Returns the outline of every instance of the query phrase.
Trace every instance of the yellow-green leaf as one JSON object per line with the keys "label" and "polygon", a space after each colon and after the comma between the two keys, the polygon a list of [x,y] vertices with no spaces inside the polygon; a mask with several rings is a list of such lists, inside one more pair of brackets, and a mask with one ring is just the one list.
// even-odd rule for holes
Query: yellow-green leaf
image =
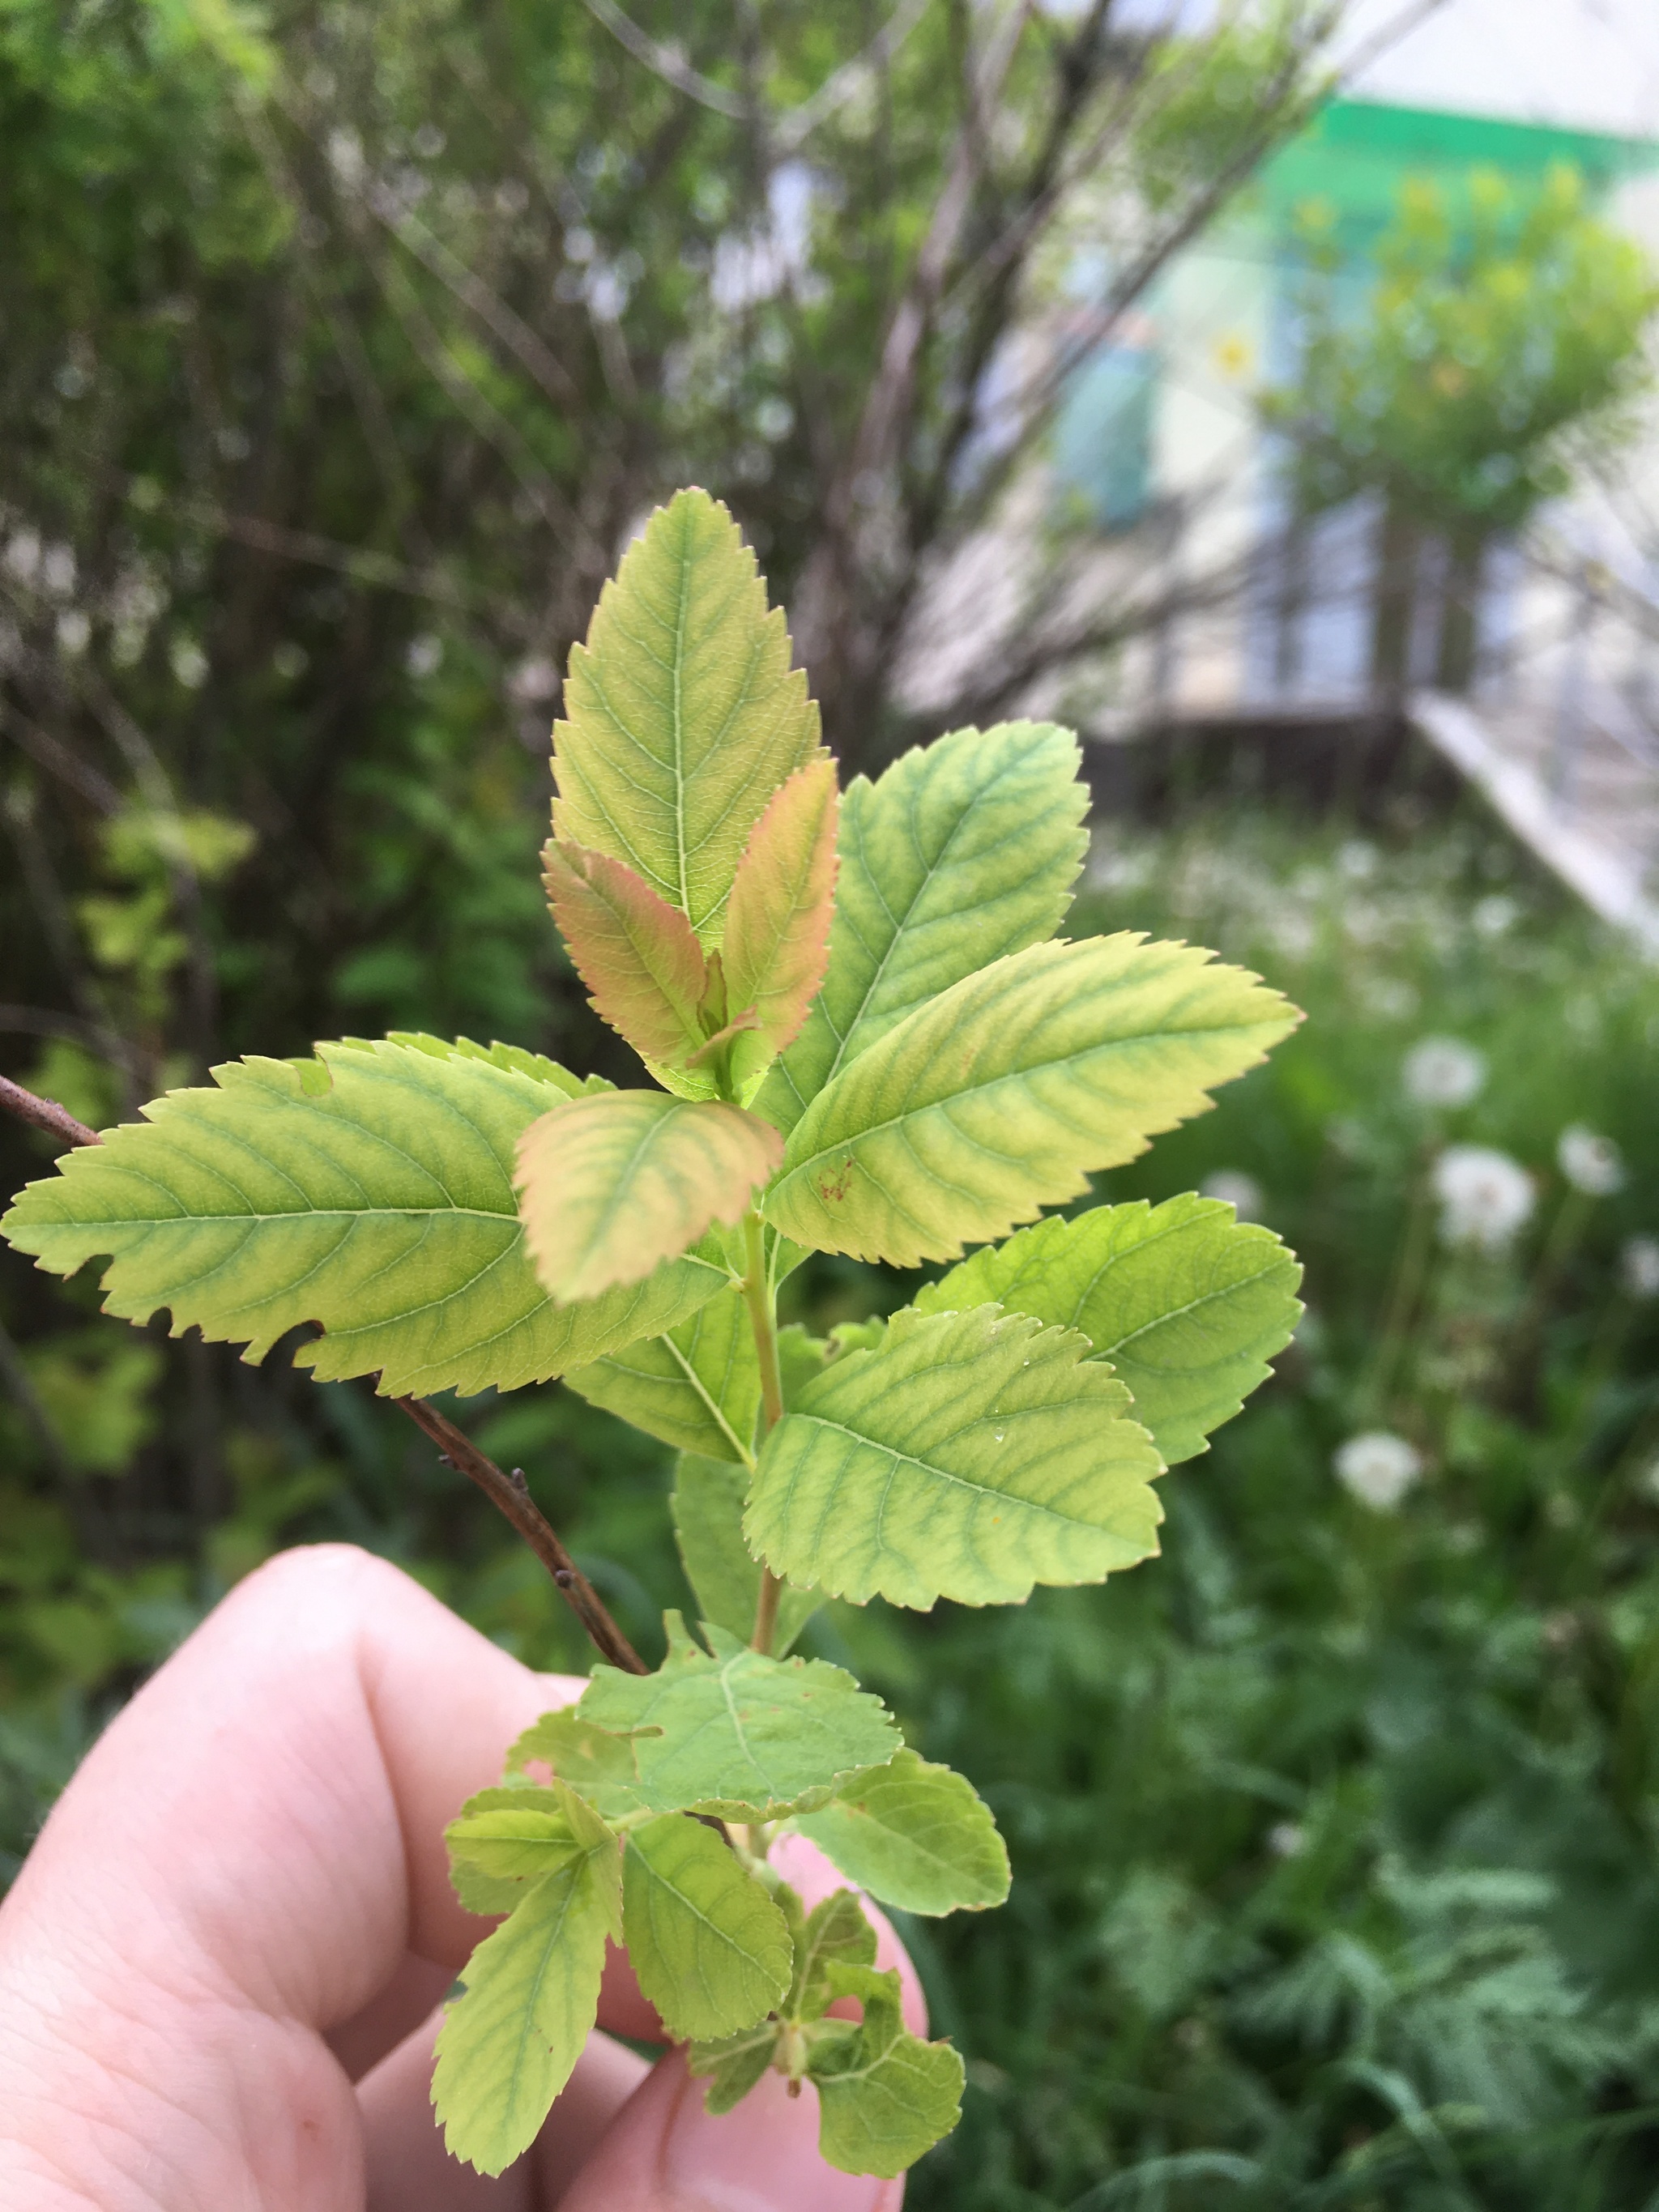
{"label": "yellow-green leaf", "polygon": [[1000,1905],[1009,1893],[1010,1875],[1007,1854],[991,1814],[965,1778],[945,1765],[927,1762],[908,1747],[884,1767],[850,1779],[817,1812],[799,1816],[795,1824],[848,1877],[878,1899],[904,1911],[931,1916]]}
{"label": "yellow-green leaf", "polygon": [[555,727],[555,836],[618,858],[688,918],[704,947],[719,945],[738,860],[772,793],[818,754],[818,717],[802,672],[793,669],[783,611],[768,610],[766,587],[728,510],[699,489],[687,489],[654,513],[602,592],[586,642],[573,648],[564,698],[567,718]]}
{"label": "yellow-green leaf", "polygon": [[605,1832],[588,1807],[562,1783],[549,1790],[532,1785],[490,1788],[474,1795],[445,1830],[453,1885],[462,1904],[477,1913],[510,1911],[526,1894],[525,1885],[604,1840]]}
{"label": "yellow-green leaf", "polygon": [[688,1255],[599,1298],[555,1307],[531,1267],[513,1188],[514,1149],[522,1133],[552,1106],[581,1097],[586,1086],[552,1063],[525,1051],[403,1036],[383,1042],[320,1044],[314,1060],[246,1060],[215,1069],[216,1087],[176,1091],[145,1108],[146,1120],[110,1130],[103,1145],[64,1154],[57,1171],[28,1187],[4,1219],[5,1236],[52,1271],[69,1274],[98,1255],[112,1255],[103,1279],[106,1311],[139,1323],[167,1307],[175,1335],[195,1325],[211,1340],[245,1344],[256,1362],[287,1332],[314,1322],[325,1333],[294,1353],[322,1380],[377,1374],[382,1393],[507,1389],[544,1379],[676,1326],[730,1280],[719,1261]]}
{"label": "yellow-green leaf", "polygon": [[538,1278],[550,1297],[561,1303],[591,1297],[645,1277],[663,1261],[684,1251],[714,1223],[736,1223],[777,1163],[781,1142],[769,1125],[736,1107],[717,1102],[690,1102],[653,1092],[629,1091],[573,1100],[543,1115],[519,1140],[517,1176],[527,1246]]}
{"label": "yellow-green leaf", "polygon": [[1127,934],[1036,945],[996,963],[916,1010],[844,1067],[814,1099],[789,1136],[782,1173],[766,1198],[767,1218],[795,1242],[904,1267],[960,1255],[965,1243],[991,1240],[1087,1188],[1087,1173],[1135,1158],[1152,1136],[1207,1108],[1210,1088],[1250,1068],[1300,1018],[1284,999],[1243,970],[1214,963],[1206,951]]}
{"label": "yellow-green leaf", "polygon": [[464,1992],[448,2005],[437,2045],[432,2096],[450,2154],[489,2175],[499,2174],[529,2147],[575,2064],[595,2021],[606,1937],[621,1938],[620,1863],[615,1844],[608,1841],[570,1857],[536,1882],[507,1920],[475,1950],[463,1974]]}
{"label": "yellow-green leaf", "polygon": [[1077,776],[1080,753],[1073,733],[1055,725],[1018,722],[951,732],[895,762],[873,785],[859,776],[842,797],[837,884],[827,976],[802,1031],[767,1078],[756,1106],[787,1133],[827,1081],[914,1009],[1001,957],[1048,939],[1064,915],[1087,840],[1082,822],[1089,794]]}
{"label": "yellow-green leaf", "polygon": [[821,1662],[765,1657],[711,1623],[708,1652],[690,1639],[678,1614],[668,1613],[669,1653],[657,1673],[641,1677],[597,1665],[576,1717],[617,1735],[632,1734],[641,1802],[655,1811],[690,1810],[738,1818],[771,1818],[822,1802],[835,1786],[859,1766],[881,1765],[899,1749],[902,1739],[880,1704],[842,1670]]}
{"label": "yellow-green leaf", "polygon": [[750,1463],[760,1401],[760,1375],[749,1315],[741,1290],[735,1285],[712,1299],[681,1327],[660,1337],[641,1341],[591,1366],[572,1370],[564,1378],[568,1388],[671,1445],[713,1459]]}
{"label": "yellow-green leaf", "polygon": [[717,1832],[684,1814],[670,1814],[634,1829],[628,1834],[623,1861],[624,1941],[641,1990],[676,2039],[720,2039],[749,2028],[766,2016],[790,1985],[793,1947],[785,1917],[757,1877],[746,1871]]}
{"label": "yellow-green leaf", "polygon": [[942,1595],[970,1604],[1023,1601],[1034,1584],[1096,1582],[1155,1553],[1161,1510],[1152,1486],[1161,1465],[1150,1437],[1129,1416],[1130,1397],[1081,1336],[988,1304],[963,1314],[896,1314],[876,1349],[849,1352],[830,1364],[765,1440],[744,1526],[751,1545],[776,1572],[860,1603],[875,1595],[924,1610]]}
{"label": "yellow-green leaf", "polygon": [[902,2173],[958,2122],[963,2077],[962,2059],[947,2042],[929,2043],[908,2033],[902,2025],[898,1973],[832,1960],[826,1971],[834,1996],[853,1996],[861,2002],[864,2018],[857,2027],[838,2026],[814,2043],[808,2068],[820,2099],[820,2152],[828,2163],[848,2172],[890,2178]]}
{"label": "yellow-green leaf", "polygon": [[915,1305],[923,1312],[959,1310],[989,1300],[1081,1332],[1133,1393],[1134,1417],[1148,1429],[1170,1466],[1205,1449],[1209,1431],[1240,1411],[1243,1400],[1269,1374],[1268,1360],[1289,1341],[1302,1310],[1297,1294],[1302,1272],[1293,1255],[1267,1229],[1236,1221],[1231,1205],[1187,1193],[1152,1208],[1140,1201],[1090,1210],[1073,1218],[1053,1218],[975,1255],[918,1294]]}

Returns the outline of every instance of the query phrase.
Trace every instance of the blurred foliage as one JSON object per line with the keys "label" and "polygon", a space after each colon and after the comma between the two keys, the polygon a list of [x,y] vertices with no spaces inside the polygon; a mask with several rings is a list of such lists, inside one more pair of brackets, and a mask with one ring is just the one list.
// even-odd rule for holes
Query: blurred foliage
{"label": "blurred foliage", "polygon": [[[1122,115],[1151,130],[1174,84],[1157,76],[1166,39],[1117,33],[1103,3],[1069,13],[768,0],[756,10],[634,0],[635,52],[582,4],[234,0],[8,0],[0,20],[0,1065],[100,1127],[233,1055],[402,1027],[512,1041],[628,1079],[629,1056],[589,1014],[547,917],[535,862],[549,799],[548,738],[567,649],[642,510],[689,477],[727,496],[797,616],[817,605],[818,672],[844,747],[878,757],[906,727],[886,689],[890,637],[926,562],[995,496],[996,468],[963,471],[988,363],[1045,301],[1035,258],[1085,182],[1135,251],[1130,293],[1218,191],[1200,109],[1169,118],[1152,210]],[[150,1338],[154,1370],[106,1357],[90,1285],[54,1289],[9,1253],[0,1258],[10,1483],[115,1581],[82,1595],[106,1626],[87,1644],[86,1680],[118,1692],[160,1650],[116,1585],[163,1569],[197,1603],[201,1563],[252,1557],[295,1468],[338,1484],[343,1448],[306,1394],[216,1348]],[[1253,115],[1258,154],[1294,118],[1331,10],[1291,9]],[[82,1366],[127,1444],[118,1483],[72,1434]],[[33,1133],[0,1127],[0,1189],[13,1190],[48,1157]],[[19,1683],[52,1674],[23,1639]],[[886,341],[914,308],[902,365]],[[412,1445],[375,1443],[406,1475]]]}
{"label": "blurred foliage", "polygon": [[1509,185],[1496,171],[1474,171],[1462,196],[1423,179],[1405,185],[1395,219],[1375,246],[1376,283],[1357,312],[1334,239],[1332,210],[1316,203],[1303,210],[1302,232],[1315,273],[1297,384],[1269,396],[1268,412],[1291,436],[1302,505],[1320,509],[1372,488],[1443,530],[1515,531],[1570,481],[1565,435],[1614,437],[1649,373],[1643,334],[1659,302],[1659,278],[1636,243],[1590,215],[1579,173],[1557,164],[1535,190]]}
{"label": "blurred foliage", "polygon": [[[1109,831],[1097,842],[1077,928],[1132,927],[1199,939],[1263,970],[1309,1009],[1304,1030],[1197,1121],[1101,1182],[1106,1195],[1158,1197],[1219,1177],[1304,1254],[1309,1313],[1277,1381],[1208,1454],[1168,1477],[1165,1557],[1097,1590],[1042,1592],[1019,1611],[832,1609],[814,1635],[887,1694],[917,1745],[969,1771],[1008,1832],[1017,1881],[1006,1908],[956,1925],[908,1924],[939,2021],[971,2061],[964,2125],[911,2182],[921,2208],[1243,2207],[1624,2212],[1659,2191],[1659,1279],[1640,1240],[1659,1237],[1659,1137],[1650,1109],[1659,1041],[1659,979],[1528,870],[1478,816],[1356,831],[1231,811],[1164,832]],[[96,1719],[217,1592],[282,1542],[342,1536],[385,1552],[533,1663],[580,1667],[584,1657],[547,1579],[404,1423],[361,1389],[277,1379],[279,1418],[229,1418],[234,1490],[199,1558],[100,1565],[132,1478],[52,1476],[20,1413],[11,1416],[0,1524],[0,1802],[14,1853]],[[520,1464],[632,1634],[654,1655],[656,1608],[686,1598],[667,1535],[665,1466],[648,1441],[555,1388],[454,1407],[502,1464]],[[1432,1170],[1448,1144],[1499,1147],[1533,1178],[1534,1212],[1508,1249],[1484,1255],[1443,1243]],[[1413,1443],[1425,1472],[1391,1509],[1366,1504],[1332,1472],[1345,1440],[1382,1427]],[[821,1327],[902,1302],[902,1278],[821,1258],[794,1279],[796,1304]],[[1480,1079],[1460,1105],[1413,1096],[1407,1056],[1426,1037],[1458,1040]],[[1624,1186],[1596,1197],[1565,1179],[1560,1137],[1582,1122],[1613,1141]],[[83,1371],[147,1340],[93,1321],[76,1342]],[[111,1370],[112,1426],[149,1402],[137,1370]],[[33,1365],[42,1407],[63,1407],[72,1381]],[[100,1443],[64,1428],[89,1472]]]}

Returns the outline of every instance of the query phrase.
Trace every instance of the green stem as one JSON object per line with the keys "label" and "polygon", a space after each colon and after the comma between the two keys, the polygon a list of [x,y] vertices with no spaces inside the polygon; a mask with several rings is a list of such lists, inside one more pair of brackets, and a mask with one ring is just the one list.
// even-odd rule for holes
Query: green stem
{"label": "green stem", "polygon": [[[758,1358],[762,1393],[760,1443],[783,1413],[774,1292],[768,1278],[763,1225],[758,1213],[752,1209],[744,1218],[746,1272],[743,1285]],[[751,1647],[763,1654],[769,1652],[775,1637],[782,1582],[763,1564]]]}

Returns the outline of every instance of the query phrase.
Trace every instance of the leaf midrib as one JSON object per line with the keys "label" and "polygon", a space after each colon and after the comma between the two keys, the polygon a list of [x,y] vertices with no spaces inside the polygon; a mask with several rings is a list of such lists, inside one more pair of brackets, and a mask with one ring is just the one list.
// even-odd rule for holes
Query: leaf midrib
{"label": "leaf midrib", "polygon": [[[827,990],[821,994],[825,1020],[837,1041],[836,1054],[818,1090],[825,1088],[839,1072],[851,1040],[855,1036],[909,927],[917,907],[948,862],[953,848],[977,808],[987,803],[1005,779],[1024,763],[1018,758],[1006,762],[992,785],[984,787],[954,822],[937,859],[929,865],[901,915],[895,915],[876,873],[866,858],[866,830],[860,809],[858,856],[861,871],[894,927],[890,940],[844,1032],[839,1030],[829,1008]],[[1028,825],[1022,823],[999,842],[1004,844],[1025,833]]]}
{"label": "leaf midrib", "polygon": [[[1078,1070],[1085,1064],[1129,1048],[1246,1034],[1249,1030],[1271,1028],[1271,1022],[1221,1024],[1201,1030],[1146,1031],[1131,1037],[1107,1040],[1083,1049],[1006,1071],[981,1083],[966,1085],[901,1109],[878,1122],[867,1123],[835,1142],[824,1144],[787,1169],[783,1182],[807,1172],[822,1161],[931,1114],[945,1112],[963,1101],[988,1099],[1004,1085],[1028,1083],[1033,1077],[1058,1070]],[[988,1152],[993,1149],[958,1130],[956,1134]],[[1020,1154],[992,1155],[1017,1160]],[[1208,1086],[1200,1080],[1194,1085],[1201,1092]],[[1045,1105],[1045,1113],[1053,1119],[1054,1109]],[[938,1181],[937,1170],[930,1167],[927,1173]]]}
{"label": "leaf midrib", "polygon": [[[855,1446],[882,1453],[891,1461],[883,1504],[900,1466],[913,1468],[988,1501],[994,1500],[1053,1520],[1068,1528],[1103,1533],[1097,1523],[1079,1519],[1048,1504],[985,1485],[896,1446],[879,1443],[842,1423],[814,1413],[797,1413],[790,1418],[804,1420],[839,1435]],[[989,1413],[975,1417],[973,1426],[983,1425],[996,1419],[1015,1419],[1018,1415]],[[1053,1409],[1045,1406],[1028,1410],[1044,1413]]]}

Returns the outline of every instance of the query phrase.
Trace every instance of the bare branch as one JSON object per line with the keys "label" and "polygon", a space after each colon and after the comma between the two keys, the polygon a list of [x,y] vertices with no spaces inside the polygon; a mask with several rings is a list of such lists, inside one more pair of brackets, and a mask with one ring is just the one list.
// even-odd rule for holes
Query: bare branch
{"label": "bare branch", "polygon": [[885,68],[925,15],[931,0],[901,0],[893,15],[861,52],[834,70],[808,99],[778,119],[770,134],[774,149],[786,155],[796,152],[811,131],[873,80],[878,71]]}
{"label": "bare branch", "polygon": [[98,770],[60,739],[38,726],[7,702],[0,698],[0,727],[7,731],[20,748],[40,766],[73,789],[100,813],[114,813],[122,804],[119,791]]}
{"label": "bare branch", "polygon": [[471,591],[440,568],[416,569],[391,556],[367,548],[354,547],[313,532],[293,530],[259,517],[239,514],[204,500],[155,496],[152,487],[146,488],[152,511],[166,514],[272,556],[326,568],[368,586],[389,589],[465,611],[500,613],[500,603],[485,593]]}
{"label": "bare branch", "polygon": [[590,13],[629,52],[665,82],[710,110],[732,120],[743,120],[749,112],[744,99],[694,70],[678,49],[658,41],[639,28],[612,0],[585,0]]}
{"label": "bare branch", "polygon": [[498,294],[483,283],[378,179],[369,179],[361,196],[370,212],[511,350],[548,398],[567,407],[580,398],[576,381],[539,337]]}
{"label": "bare branch", "polygon": [[103,1138],[69,1114],[60,1104],[38,1096],[3,1076],[0,1076],[0,1105],[21,1120],[54,1136],[69,1146],[78,1147],[101,1144]]}
{"label": "bare branch", "polygon": [[612,1665],[637,1675],[649,1671],[531,1498],[520,1471],[509,1477],[477,1449],[465,1435],[426,1401],[413,1397],[398,1397],[392,1401],[441,1448],[442,1455],[477,1486],[538,1554],[601,1656]]}

